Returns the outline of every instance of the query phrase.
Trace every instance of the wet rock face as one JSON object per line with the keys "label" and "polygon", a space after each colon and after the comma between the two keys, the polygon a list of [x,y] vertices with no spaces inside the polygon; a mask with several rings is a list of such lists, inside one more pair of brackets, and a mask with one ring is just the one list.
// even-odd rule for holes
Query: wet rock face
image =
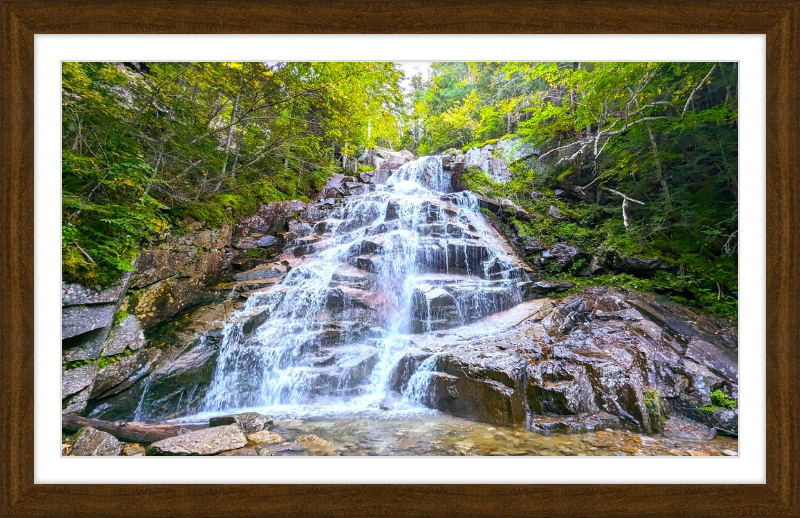
{"label": "wet rock face", "polygon": [[157,349],[147,349],[128,357],[130,363],[121,360],[106,367],[101,388],[112,386],[101,393],[93,394],[93,401],[87,415],[104,420],[143,420],[162,419],[169,415],[190,409],[201,399],[213,375],[218,351],[213,338],[209,337],[178,344],[163,352]]}
{"label": "wet rock face", "polygon": [[738,437],[738,409],[733,410],[720,408],[704,408],[701,410],[697,410],[691,413],[691,417],[697,421],[715,429],[718,434],[731,437]]}
{"label": "wet rock face", "polygon": [[126,390],[150,372],[155,366],[163,351],[156,348],[146,349],[142,350],[111,363],[98,370],[91,394],[92,399],[102,399]]}
{"label": "wet rock face", "polygon": [[[605,289],[591,289],[558,301],[542,303],[520,324],[484,338],[475,338],[465,331],[439,337],[443,350],[432,349],[438,358],[423,389],[422,401],[429,406],[474,419],[495,423],[518,424],[526,421],[525,408],[530,417],[526,424],[535,431],[576,430],[622,426],[645,433],[659,433],[667,416],[684,416],[735,435],[738,418],[734,411],[700,412],[696,409],[710,404],[710,391],[719,389],[729,394],[736,394],[738,370],[732,359],[736,356],[736,334],[729,324],[649,295]],[[405,391],[432,352],[408,354],[397,366],[392,382],[396,390]]]}
{"label": "wet rock face", "polygon": [[[621,418],[627,425],[648,432],[659,431],[660,423],[654,422],[652,408],[654,398],[663,401],[666,412],[682,412],[708,404],[711,389],[724,388],[728,393],[737,382],[738,370],[725,360],[736,353],[735,333],[724,322],[696,314],[672,303],[658,301],[655,297],[637,293],[625,294],[608,290],[595,290],[587,294],[566,299],[542,320],[550,343],[543,347],[547,360],[532,365],[534,396],[559,394],[563,411],[576,412],[584,411],[581,407],[593,404]],[[690,332],[706,358],[705,366],[696,362],[685,342],[687,337],[680,332]],[[546,371],[550,362],[557,364],[556,370]]]}
{"label": "wet rock face", "polygon": [[[450,374],[445,367],[445,372],[434,372],[430,377],[430,385],[423,402],[428,406],[460,416],[485,422],[510,425],[524,424],[525,419],[524,402],[513,381],[510,386],[487,375],[491,370],[476,369],[458,370],[456,374]],[[452,358],[447,364],[451,366],[469,367]]]}
{"label": "wet rock face", "polygon": [[213,455],[224,451],[233,450],[246,446],[247,442],[245,435],[236,423],[225,426],[219,426],[191,432],[152,443],[146,450],[146,455]]}
{"label": "wet rock face", "polygon": [[119,456],[122,452],[122,444],[114,437],[108,433],[96,430],[90,427],[85,427],[75,434],[75,441],[70,451],[70,455],[81,456]]}

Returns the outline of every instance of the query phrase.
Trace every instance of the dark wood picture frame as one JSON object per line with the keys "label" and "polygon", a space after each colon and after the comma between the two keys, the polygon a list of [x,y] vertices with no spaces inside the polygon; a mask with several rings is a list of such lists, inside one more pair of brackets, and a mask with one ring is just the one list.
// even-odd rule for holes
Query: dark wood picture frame
{"label": "dark wood picture frame", "polygon": [[[33,517],[256,516],[306,517],[405,516],[800,516],[800,147],[800,0],[707,1],[647,0],[526,1],[440,0],[427,1],[279,0],[76,0],[1,1],[0,52],[0,291],[0,515]],[[33,266],[34,164],[33,120],[34,40],[35,33],[630,33],[747,33],[766,34],[767,86],[767,241],[767,341],[767,480],[765,485],[182,485],[35,485],[33,436],[34,368]]]}

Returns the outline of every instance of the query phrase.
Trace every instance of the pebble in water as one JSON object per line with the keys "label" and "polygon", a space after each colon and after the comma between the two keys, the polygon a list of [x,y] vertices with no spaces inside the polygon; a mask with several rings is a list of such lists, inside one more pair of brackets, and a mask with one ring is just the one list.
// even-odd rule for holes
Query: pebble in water
{"label": "pebble in water", "polygon": [[[429,414],[424,422],[415,422],[406,415],[393,419],[374,419],[345,416],[334,424],[313,419],[276,421],[274,432],[295,441],[283,445],[283,451],[273,450],[278,455],[485,455],[497,456],[520,455],[562,456],[569,455],[604,456],[612,455],[623,456],[738,456],[738,440],[727,437],[718,437],[710,441],[700,442],[655,436],[651,437],[626,431],[610,430],[570,435],[556,433],[546,436],[523,429],[491,426],[438,413],[434,422]],[[297,448],[299,444],[325,446],[316,448]]]}

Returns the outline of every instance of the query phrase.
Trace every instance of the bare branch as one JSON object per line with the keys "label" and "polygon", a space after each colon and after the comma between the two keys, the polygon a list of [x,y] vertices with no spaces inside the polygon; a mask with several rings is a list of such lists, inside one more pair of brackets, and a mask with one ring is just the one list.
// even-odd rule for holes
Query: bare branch
{"label": "bare branch", "polygon": [[618,130],[611,132],[605,133],[605,136],[612,136],[617,135],[622,133],[632,126],[645,122],[653,120],[659,120],[671,118],[666,116],[653,116],[651,117],[643,117],[627,124]]}
{"label": "bare branch", "polygon": [[75,245],[80,252],[93,264],[96,264],[94,260],[92,258],[81,246],[76,243],[75,244]]}
{"label": "bare branch", "polygon": [[645,203],[635,199],[631,198],[624,194],[614,189],[606,187],[604,189],[610,192],[623,198],[622,209],[623,218],[623,222],[625,229],[629,228],[629,222],[627,212],[627,207],[629,202],[634,202],[639,204],[644,205]]}
{"label": "bare branch", "polygon": [[582,140],[578,140],[566,145],[555,148],[539,156],[539,159],[541,159],[552,153],[562,150],[567,149],[576,145],[586,143]]}
{"label": "bare branch", "polygon": [[718,64],[714,63],[709,71],[706,75],[694,89],[691,93],[687,99],[683,110],[681,116],[682,118],[685,114],[691,101],[696,93],[702,86],[710,76],[715,69]]}

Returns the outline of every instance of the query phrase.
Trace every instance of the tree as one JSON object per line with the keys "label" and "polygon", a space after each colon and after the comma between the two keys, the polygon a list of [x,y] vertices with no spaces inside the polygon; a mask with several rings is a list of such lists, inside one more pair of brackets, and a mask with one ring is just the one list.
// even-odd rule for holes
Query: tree
{"label": "tree", "polygon": [[152,63],[64,63],[62,76],[63,178],[63,208],[62,249],[65,280],[94,285],[109,284],[130,268],[141,242],[160,236],[189,217],[213,227],[254,210],[261,203],[313,194],[333,172],[359,149],[379,141],[392,144],[399,139],[396,111],[401,101],[399,82],[402,75],[392,63]]}

